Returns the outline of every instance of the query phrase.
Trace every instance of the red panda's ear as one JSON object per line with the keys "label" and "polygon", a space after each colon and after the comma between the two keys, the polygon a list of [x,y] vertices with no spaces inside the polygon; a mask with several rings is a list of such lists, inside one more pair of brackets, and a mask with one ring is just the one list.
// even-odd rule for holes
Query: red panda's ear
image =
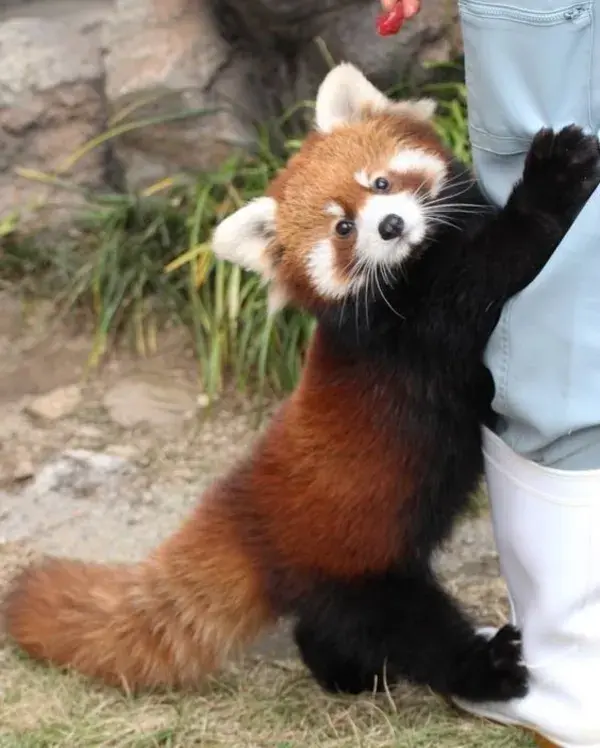
{"label": "red panda's ear", "polygon": [[433,99],[394,101],[377,89],[356,67],[349,63],[342,63],[334,68],[324,79],[317,94],[315,119],[317,129],[324,133],[329,133],[337,127],[354,123],[376,112],[389,112],[408,116],[420,120],[432,119],[437,105]]}
{"label": "red panda's ear", "polygon": [[317,94],[315,118],[317,129],[324,133],[328,133],[337,127],[360,121],[366,108],[372,111],[382,111],[389,107],[391,103],[389,99],[372,84],[355,66],[349,63],[342,63],[330,71],[321,84]]}
{"label": "red panda's ear", "polygon": [[275,219],[277,204],[272,197],[263,197],[253,200],[223,220],[215,229],[212,239],[212,248],[216,256],[241,266],[248,270],[256,272],[268,280],[272,277],[272,267],[267,249],[275,234]]}
{"label": "red panda's ear", "polygon": [[270,316],[273,316],[286,307],[289,301],[289,296],[285,289],[280,283],[272,282],[269,287],[268,294],[268,312]]}
{"label": "red panda's ear", "polygon": [[259,274],[265,282],[269,284],[268,297],[268,311],[271,316],[287,305],[289,300],[288,295],[275,276],[272,255],[269,251],[269,247],[275,236],[275,221],[277,202],[273,197],[261,197],[250,202],[223,220],[215,229],[212,239],[212,249],[216,256]]}
{"label": "red panda's ear", "polygon": [[404,114],[418,120],[431,120],[435,113],[437,108],[437,103],[434,99],[426,98],[409,100],[393,102],[390,107],[390,112],[398,114]]}

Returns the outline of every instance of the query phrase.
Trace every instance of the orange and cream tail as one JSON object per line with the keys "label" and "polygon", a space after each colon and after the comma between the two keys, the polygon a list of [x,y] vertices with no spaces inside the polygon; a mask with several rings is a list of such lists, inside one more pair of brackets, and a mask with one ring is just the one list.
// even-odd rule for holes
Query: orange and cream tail
{"label": "orange and cream tail", "polygon": [[5,602],[6,627],[14,642],[35,659],[75,670],[85,675],[131,691],[192,685],[220,666],[227,655],[250,644],[272,619],[257,569],[242,549],[230,521],[217,506],[202,504],[189,521],[143,562],[129,566],[98,565],[68,560],[50,560],[25,570],[17,579]]}

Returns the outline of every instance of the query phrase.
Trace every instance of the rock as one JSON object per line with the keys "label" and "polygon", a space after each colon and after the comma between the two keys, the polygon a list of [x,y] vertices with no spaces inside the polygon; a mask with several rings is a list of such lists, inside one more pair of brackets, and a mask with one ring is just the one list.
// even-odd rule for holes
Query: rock
{"label": "rock", "polygon": [[[305,125],[312,114],[310,107],[297,107],[298,102],[311,101],[331,62],[353,61],[378,85],[384,88],[422,76],[421,60],[445,60],[460,47],[456,4],[433,0],[423,3],[423,10],[392,39],[377,36],[374,23],[380,6],[375,0],[126,0],[3,0],[0,15],[0,216],[18,209],[25,223],[44,227],[44,238],[51,227],[77,215],[81,194],[32,179],[33,173],[57,174],[72,185],[101,190],[138,189],[174,173],[213,170],[234,152],[256,147],[256,124],[274,121],[295,107],[293,123]],[[95,137],[117,125],[125,130],[95,147],[73,163],[71,155]],[[271,129],[273,146],[281,146],[280,129]],[[28,178],[15,172],[18,167],[30,170]]]}
{"label": "rock", "polygon": [[42,419],[53,421],[58,420],[68,415],[74,411],[81,401],[82,397],[80,387],[73,385],[66,387],[56,389],[46,394],[35,399],[28,405],[26,409],[29,414]]}
{"label": "rock", "polygon": [[14,407],[6,406],[0,408],[0,449],[5,446],[18,439],[23,439],[24,435],[29,436],[32,429],[31,420],[21,411]]}
{"label": "rock", "polygon": [[120,444],[115,444],[109,445],[105,448],[105,453],[116,456],[126,460],[133,461],[139,454],[137,449],[134,445]]}
{"label": "rock", "polygon": [[[73,38],[72,31],[65,22],[47,19],[23,18],[10,20],[2,24],[0,31],[0,46],[2,50],[3,62],[1,74],[3,83],[2,96],[4,106],[18,105],[23,95],[32,91],[37,93],[52,90],[62,85],[72,84],[81,81],[91,81],[99,79],[103,73],[100,57],[100,49],[91,47],[83,36]],[[63,54],[56,54],[60,48]],[[23,114],[22,125],[26,121]]]}
{"label": "rock", "polygon": [[83,3],[79,0],[3,0],[0,9],[0,22],[17,18],[45,18],[68,17],[69,24],[90,34],[94,34],[100,30],[103,21],[111,11],[113,0],[87,0]]}
{"label": "rock", "polygon": [[205,409],[210,405],[211,401],[209,395],[205,393],[201,393],[197,395],[196,401],[198,408]]}
{"label": "rock", "polygon": [[46,464],[36,476],[31,489],[34,494],[46,494],[50,492],[71,493],[78,495],[84,495],[104,484],[122,476],[133,469],[132,465],[124,458],[104,453],[81,449],[64,451],[58,458]]}
{"label": "rock", "polygon": [[301,100],[311,100],[328,67],[328,55],[335,61],[350,60],[359,66],[380,86],[391,86],[418,73],[422,58],[447,59],[452,49],[447,32],[456,26],[456,13],[440,2],[425,3],[422,13],[393,40],[381,38],[375,33],[375,20],[380,6],[371,0],[282,0],[116,0],[116,11],[107,30],[107,94],[115,114],[132,108],[130,115],[121,121],[176,117],[192,109],[204,111],[199,116],[134,129],[117,139],[118,154],[126,165],[128,186],[133,189],[153,182],[175,171],[214,169],[234,150],[251,148],[256,140],[254,125],[280,115]]}
{"label": "rock", "polygon": [[22,446],[10,443],[0,447],[0,485],[9,485],[26,481],[34,475],[34,467],[32,458],[28,451]]}
{"label": "rock", "polygon": [[12,477],[13,482],[19,483],[27,480],[33,477],[35,472],[33,462],[28,455],[21,455],[14,467]]}
{"label": "rock", "polygon": [[[127,167],[128,187],[133,188],[145,185],[177,170],[194,170],[213,169],[236,147],[249,147],[254,137],[252,118],[258,114],[245,84],[242,58],[234,59],[231,48],[221,37],[208,4],[197,0],[116,0],[116,11],[107,33],[109,53],[107,57],[107,93],[114,115],[133,106],[132,114],[121,121],[170,118],[172,122],[133,129],[118,139],[118,153]],[[190,119],[179,116],[195,109],[199,113]],[[234,114],[232,107],[235,101],[241,105]]]}
{"label": "rock", "polygon": [[[379,86],[385,88],[424,78],[422,64],[424,60],[446,61],[456,49],[452,49],[452,38],[449,32],[457,25],[457,11],[453,2],[451,6],[444,2],[424,2],[420,13],[402,28],[395,38],[380,37],[375,32],[376,18],[380,11],[380,3],[369,0],[351,0],[341,6],[336,0],[330,0],[324,3],[310,0],[309,4],[301,4],[305,12],[310,12],[312,5],[314,24],[314,37],[321,39],[322,47],[310,41],[299,60],[300,66],[295,92],[298,98],[312,97],[325,71],[323,56],[323,47],[335,62],[348,61],[354,63]],[[290,5],[300,6],[291,1]]]}
{"label": "rock", "polygon": [[113,421],[126,429],[142,423],[146,423],[158,427],[176,423],[183,420],[195,411],[195,401],[194,394],[180,387],[151,382],[136,378],[131,378],[120,382],[107,392],[104,399],[104,403]]}
{"label": "rock", "polygon": [[[15,18],[0,24],[0,142],[0,216],[18,208],[23,220],[56,224],[72,212],[78,196],[76,192],[63,189],[15,174],[15,169],[26,169],[49,174],[59,171],[62,178],[76,185],[95,188],[106,187],[110,180],[107,168],[110,147],[105,145],[92,150],[70,168],[62,170],[70,156],[105,129],[107,114],[102,90],[103,68],[101,47],[84,29],[55,18]],[[42,208],[51,201],[52,209],[35,216],[34,211]]]}
{"label": "rock", "polygon": [[76,434],[80,439],[93,442],[103,442],[106,438],[104,431],[96,426],[89,424],[83,424],[76,429]]}
{"label": "rock", "polygon": [[458,51],[460,39],[454,31],[459,28],[456,4],[440,0],[424,3],[421,13],[405,25],[395,38],[382,38],[374,31],[380,4],[371,0],[223,0],[212,0],[211,4],[222,35],[231,45],[232,50],[242,49],[251,63],[245,72],[247,82],[246,97],[260,103],[263,121],[268,113],[278,116],[299,101],[313,100],[318,85],[329,68],[331,62],[352,62],[364,71],[376,85],[386,88],[422,77],[421,62],[425,59],[445,60]]}

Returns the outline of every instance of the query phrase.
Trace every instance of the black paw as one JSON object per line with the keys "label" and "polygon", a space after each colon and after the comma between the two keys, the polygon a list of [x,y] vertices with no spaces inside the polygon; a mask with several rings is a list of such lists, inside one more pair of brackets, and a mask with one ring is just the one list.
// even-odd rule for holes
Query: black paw
{"label": "black paw", "polygon": [[596,136],[585,134],[582,129],[574,125],[570,125],[557,132],[547,128],[542,129],[536,134],[526,158],[523,181],[537,204],[553,211],[578,211],[585,203],[587,199],[600,182],[600,142]]}
{"label": "black paw", "polygon": [[478,635],[473,646],[459,667],[459,674],[455,686],[455,695],[471,701],[505,701],[526,696],[528,683],[528,672],[522,661],[521,635],[519,631],[510,625],[506,625],[490,640]]}

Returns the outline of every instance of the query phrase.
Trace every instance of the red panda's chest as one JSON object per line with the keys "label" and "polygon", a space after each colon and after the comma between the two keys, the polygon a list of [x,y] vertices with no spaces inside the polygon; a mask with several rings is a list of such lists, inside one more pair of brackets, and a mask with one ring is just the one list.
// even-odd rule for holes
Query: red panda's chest
{"label": "red panda's chest", "polygon": [[260,486],[254,491],[272,543],[286,563],[338,575],[384,571],[401,555],[422,460],[409,439],[402,439],[403,427],[394,420],[402,417],[402,387],[397,385],[391,393],[382,382],[375,384],[357,381],[348,371],[320,369],[311,377],[312,361],[298,388],[268,433],[257,467]]}

